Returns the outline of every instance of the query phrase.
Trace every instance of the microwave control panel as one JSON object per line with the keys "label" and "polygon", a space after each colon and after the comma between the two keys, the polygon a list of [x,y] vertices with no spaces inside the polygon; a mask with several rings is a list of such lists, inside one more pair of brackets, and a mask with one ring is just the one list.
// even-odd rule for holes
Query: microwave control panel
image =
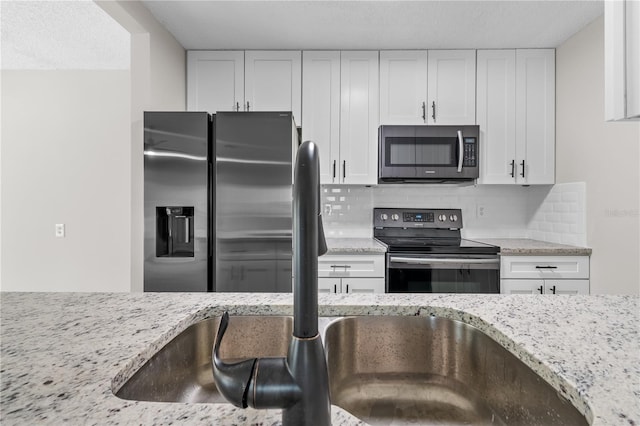
{"label": "microwave control panel", "polygon": [[477,167],[477,141],[475,137],[464,137],[463,144],[463,166],[472,167]]}

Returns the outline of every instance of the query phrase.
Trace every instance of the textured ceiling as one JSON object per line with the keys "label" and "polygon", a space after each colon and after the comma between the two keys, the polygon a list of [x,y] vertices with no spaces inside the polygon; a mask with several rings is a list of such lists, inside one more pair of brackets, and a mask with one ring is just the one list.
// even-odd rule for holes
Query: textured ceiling
{"label": "textured ceiling", "polygon": [[128,32],[92,1],[14,1],[0,0],[1,53],[1,68],[6,69],[128,69],[130,61],[130,37]]}
{"label": "textured ceiling", "polygon": [[142,0],[146,6],[186,49],[387,49],[557,47],[573,34],[602,14],[604,9],[603,1],[481,1],[281,1],[170,1]]}

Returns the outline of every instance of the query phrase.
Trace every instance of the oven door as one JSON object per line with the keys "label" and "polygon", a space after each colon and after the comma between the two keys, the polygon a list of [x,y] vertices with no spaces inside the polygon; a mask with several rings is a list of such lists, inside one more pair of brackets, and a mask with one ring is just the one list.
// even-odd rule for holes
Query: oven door
{"label": "oven door", "polygon": [[498,255],[439,255],[387,253],[386,292],[391,293],[500,293],[500,261]]}

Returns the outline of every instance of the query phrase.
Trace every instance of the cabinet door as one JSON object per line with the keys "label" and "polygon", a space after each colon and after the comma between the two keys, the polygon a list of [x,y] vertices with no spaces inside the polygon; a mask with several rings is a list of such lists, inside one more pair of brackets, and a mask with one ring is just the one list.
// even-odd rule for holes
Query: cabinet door
{"label": "cabinet door", "polygon": [[545,280],[545,293],[548,294],[569,295],[582,294],[587,295],[590,293],[589,286],[589,280]]}
{"label": "cabinet door", "polygon": [[342,278],[342,293],[357,293],[361,294],[366,293],[384,293],[385,283],[385,278]]}
{"label": "cabinet door", "polygon": [[443,125],[472,125],[476,123],[475,104],[476,84],[476,50],[429,50],[428,55],[428,96],[427,123]]}
{"label": "cabinet door", "polygon": [[544,286],[544,280],[526,279],[522,280],[518,279],[501,279],[500,283],[501,285],[501,294],[544,294],[545,287]]}
{"label": "cabinet door", "polygon": [[477,55],[477,123],[480,129],[480,171],[479,184],[515,184],[516,161],[515,144],[515,112],[516,96],[515,92],[516,58],[515,50],[478,50]]}
{"label": "cabinet door", "polygon": [[244,52],[240,51],[187,51],[187,111],[205,111],[213,114],[217,111],[235,111],[243,105],[244,101]]}
{"label": "cabinet door", "polygon": [[553,184],[555,180],[555,51],[551,49],[523,49],[516,51],[516,152],[517,172],[516,179],[518,184]]}
{"label": "cabinet door", "polygon": [[245,51],[245,110],[252,111],[292,111],[297,125],[302,126],[301,107],[301,51]]}
{"label": "cabinet door", "polygon": [[340,139],[340,164],[338,164],[339,182],[346,184],[364,184],[368,185],[377,183],[378,136],[379,87],[378,64],[378,51],[342,51],[341,56],[341,94]]}
{"label": "cabinet door", "polygon": [[302,92],[303,114],[302,119],[304,123],[302,130],[303,141],[310,140],[318,144],[320,156],[320,178],[322,184],[328,184],[337,183],[338,173],[340,134],[340,51],[304,51],[303,56],[303,83]]}
{"label": "cabinet door", "polygon": [[341,282],[340,278],[318,278],[318,293],[339,293],[341,290]]}
{"label": "cabinet door", "polygon": [[426,123],[427,79],[427,51],[415,51],[380,51],[380,124],[409,125]]}

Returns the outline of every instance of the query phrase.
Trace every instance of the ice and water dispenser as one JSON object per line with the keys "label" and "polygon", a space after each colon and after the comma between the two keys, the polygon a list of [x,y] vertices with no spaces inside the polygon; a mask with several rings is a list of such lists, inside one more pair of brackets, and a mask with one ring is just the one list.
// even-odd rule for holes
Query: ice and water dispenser
{"label": "ice and water dispenser", "polygon": [[194,257],[194,207],[190,206],[162,206],[156,208],[156,257]]}

